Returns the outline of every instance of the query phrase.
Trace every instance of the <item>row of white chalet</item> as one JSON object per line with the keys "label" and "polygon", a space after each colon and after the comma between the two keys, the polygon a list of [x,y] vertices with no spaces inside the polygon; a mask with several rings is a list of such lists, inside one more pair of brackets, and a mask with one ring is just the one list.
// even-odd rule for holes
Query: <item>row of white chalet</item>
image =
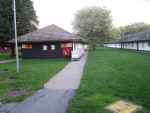
{"label": "row of white chalet", "polygon": [[107,43],[104,43],[104,47],[117,48],[129,49],[133,50],[142,51],[150,51],[150,30],[146,30],[146,31],[139,32],[131,34],[125,35],[120,39],[116,41],[112,41]]}

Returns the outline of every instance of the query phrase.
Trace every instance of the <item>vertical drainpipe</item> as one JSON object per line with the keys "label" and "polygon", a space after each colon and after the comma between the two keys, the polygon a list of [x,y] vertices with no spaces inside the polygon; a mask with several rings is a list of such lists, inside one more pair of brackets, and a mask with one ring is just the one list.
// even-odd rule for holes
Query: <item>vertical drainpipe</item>
{"label": "vertical drainpipe", "polygon": [[121,46],[120,49],[122,49],[122,42],[120,42]]}
{"label": "vertical drainpipe", "polygon": [[136,44],[137,46],[137,51],[139,51],[139,42],[137,40]]}
{"label": "vertical drainpipe", "polygon": [[74,51],[75,47],[74,40],[73,42],[73,50],[71,51]]}
{"label": "vertical drainpipe", "polygon": [[74,39],[72,42],[72,49],[71,54],[71,58],[72,60],[72,56],[74,49]]}

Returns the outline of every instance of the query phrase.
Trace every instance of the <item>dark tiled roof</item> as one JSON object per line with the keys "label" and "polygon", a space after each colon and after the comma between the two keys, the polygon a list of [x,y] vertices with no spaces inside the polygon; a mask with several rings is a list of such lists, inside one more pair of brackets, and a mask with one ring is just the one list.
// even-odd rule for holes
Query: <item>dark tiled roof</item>
{"label": "dark tiled roof", "polygon": [[150,30],[146,30],[144,31],[135,33],[126,35],[122,37],[119,41],[122,42],[127,42],[140,41],[150,41]]}
{"label": "dark tiled roof", "polygon": [[[55,25],[51,25],[46,27],[35,31],[22,36],[18,37],[18,42],[39,42],[54,41],[81,41],[82,39],[78,36],[67,31]],[[14,38],[13,40],[8,41],[10,42],[14,42]]]}
{"label": "dark tiled roof", "polygon": [[133,33],[126,35],[122,36],[121,39],[112,41],[110,41],[104,44],[110,43],[112,44],[116,43],[127,42],[142,41],[150,41],[150,29],[148,30],[146,30],[141,32]]}

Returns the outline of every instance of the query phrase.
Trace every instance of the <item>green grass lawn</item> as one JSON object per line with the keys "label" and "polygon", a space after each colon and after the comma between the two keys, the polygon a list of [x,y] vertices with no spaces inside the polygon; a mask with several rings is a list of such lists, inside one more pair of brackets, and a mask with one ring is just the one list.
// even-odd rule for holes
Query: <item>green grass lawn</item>
{"label": "green grass lawn", "polygon": [[77,94],[73,100],[72,101],[69,108],[68,113],[111,113],[107,111],[106,112],[105,107],[108,105],[116,101],[121,99],[125,100],[130,101],[143,107],[141,111],[137,113],[150,113],[150,54],[146,54],[133,52],[122,50],[116,49],[102,48],[95,51],[89,53],[88,59],[87,63],[85,67],[83,79],[82,79],[80,88],[81,89],[77,90]]}
{"label": "green grass lawn", "polygon": [[12,59],[9,53],[0,53],[0,61],[5,60]]}
{"label": "green grass lawn", "polygon": [[[48,81],[52,76],[63,68],[68,61],[67,60],[59,59],[42,59],[44,60],[36,59],[33,59],[29,60],[22,60],[20,64],[21,64],[21,71],[18,75],[16,72],[15,67],[15,63],[4,64],[0,64],[0,98],[2,102],[20,101],[24,99],[26,97],[32,94],[33,94],[33,92],[43,87],[44,83]],[[15,97],[8,94],[13,91],[17,91],[24,92],[23,95]]]}

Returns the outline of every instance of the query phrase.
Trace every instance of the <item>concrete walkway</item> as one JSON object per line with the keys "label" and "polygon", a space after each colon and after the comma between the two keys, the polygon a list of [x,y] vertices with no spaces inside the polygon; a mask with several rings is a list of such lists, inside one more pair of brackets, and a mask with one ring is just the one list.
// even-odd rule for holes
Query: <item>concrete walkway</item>
{"label": "concrete walkway", "polygon": [[85,57],[83,58],[79,61],[75,61],[70,63],[60,72],[47,83],[46,83],[44,87],[48,89],[57,90],[55,89],[60,90],[58,89],[63,90],[74,90],[78,88],[79,86],[82,73],[85,62]]}
{"label": "concrete walkway", "polygon": [[54,76],[49,82],[44,85],[44,88],[38,91],[32,96],[28,98],[24,101],[21,103],[17,105],[12,109],[11,109],[10,113],[66,113],[66,112],[68,105],[70,99],[74,96],[75,92],[75,91],[79,86],[83,71],[86,60],[86,56],[85,56],[79,61],[70,62],[62,71],[61,71]]}
{"label": "concrete walkway", "polygon": [[4,64],[13,62],[17,61],[14,59],[10,59],[12,60],[6,60],[0,61],[0,64]]}
{"label": "concrete walkway", "polygon": [[0,61],[0,64],[5,64],[17,61],[14,59],[10,59],[12,60],[4,60]]}

